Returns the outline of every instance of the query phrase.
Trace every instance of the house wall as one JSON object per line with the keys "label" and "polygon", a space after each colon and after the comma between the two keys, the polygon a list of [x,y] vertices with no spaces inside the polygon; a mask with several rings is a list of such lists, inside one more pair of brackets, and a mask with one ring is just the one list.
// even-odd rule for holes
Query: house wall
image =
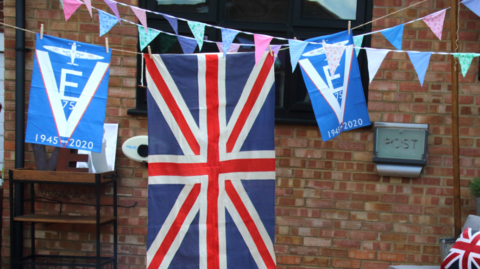
{"label": "house wall", "polygon": [[[440,264],[438,239],[453,236],[453,201],[452,178],[450,57],[434,54],[422,88],[406,53],[389,53],[369,89],[369,108],[371,121],[380,121],[430,124],[428,163],[419,179],[379,177],[372,162],[373,132],[368,128],[346,132],[331,141],[323,142],[316,126],[276,125],[277,186],[276,191],[276,233],[275,246],[278,268],[362,268],[385,269],[391,264]],[[123,206],[137,205],[132,208],[119,208],[119,260],[119,268],[145,268],[145,251],[147,228],[147,170],[145,165],[129,160],[121,153],[120,146],[129,137],[147,134],[147,117],[127,115],[127,110],[135,107],[136,59],[134,54],[114,52],[112,56],[106,122],[119,123],[119,137],[116,166],[121,176],[119,180],[119,204]],[[467,187],[468,181],[480,175],[480,120],[477,116],[480,112],[480,87],[477,83],[478,61],[477,57],[465,78],[460,77],[460,133],[462,218],[475,211],[474,202]],[[98,16],[96,11],[92,20],[84,5],[66,23],[58,0],[37,1],[27,0],[26,16],[28,29],[38,31],[43,22],[46,34],[104,46],[104,38],[98,37]],[[37,224],[36,244],[39,252],[54,254],[77,254],[94,251],[92,227],[64,225],[43,225]],[[5,129],[4,156],[6,170],[14,167],[14,139],[15,30],[5,27]],[[421,20],[405,27],[403,46],[405,50],[450,51],[449,14],[447,10],[447,19],[442,40],[438,40]],[[480,52],[480,18],[461,5],[460,15],[459,52]],[[438,0],[427,2],[374,23],[374,30],[394,26],[417,18],[449,6],[450,1]],[[107,35],[111,47],[136,51],[137,33],[136,27],[124,24],[113,28]],[[10,248],[9,205],[8,200],[3,200],[2,267],[9,263]],[[379,17],[419,1],[405,0],[374,0],[374,17]],[[15,0],[4,0],[5,23],[14,24]],[[27,101],[34,53],[28,52],[26,67],[26,80]],[[63,212],[91,213],[92,207],[65,204]],[[59,205],[38,202],[35,210],[58,214]],[[107,226],[102,239],[104,252],[111,253],[112,232]],[[378,48],[394,48],[379,34],[374,34],[371,46]],[[31,146],[27,144],[25,156],[26,167],[35,166]],[[135,17],[129,8],[118,6],[123,18],[134,21]],[[26,47],[35,48],[35,36],[26,32]],[[111,189],[106,188],[103,203],[111,203]],[[93,1],[93,6],[109,11],[103,1]],[[28,253],[29,241],[25,232],[25,252]],[[7,180],[4,191],[5,196],[9,197]],[[137,0],[122,1],[135,6]],[[111,209],[105,208],[104,213],[111,213]]]}

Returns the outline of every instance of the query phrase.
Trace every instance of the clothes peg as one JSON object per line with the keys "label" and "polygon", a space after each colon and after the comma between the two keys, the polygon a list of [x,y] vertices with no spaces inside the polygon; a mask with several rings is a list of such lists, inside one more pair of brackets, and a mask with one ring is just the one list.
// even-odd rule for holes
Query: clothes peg
{"label": "clothes peg", "polygon": [[41,24],[40,31],[40,39],[43,39],[44,25],[45,24]]}
{"label": "clothes peg", "polygon": [[108,55],[109,51],[109,47],[108,38],[105,38],[105,42],[106,52]]}
{"label": "clothes peg", "polygon": [[151,47],[149,45],[148,48],[148,52],[151,60],[153,58],[152,55],[151,51]]}
{"label": "clothes peg", "polygon": [[272,50],[271,51],[271,47],[269,44],[268,49],[269,47],[270,56],[274,56]]}
{"label": "clothes peg", "polygon": [[350,36],[351,30],[351,21],[348,21],[348,33]]}

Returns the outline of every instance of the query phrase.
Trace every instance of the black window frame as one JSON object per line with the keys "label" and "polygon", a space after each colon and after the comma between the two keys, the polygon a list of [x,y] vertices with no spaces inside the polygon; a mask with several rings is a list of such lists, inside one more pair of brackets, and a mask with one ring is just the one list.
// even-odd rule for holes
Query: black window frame
{"label": "black window frame", "polygon": [[[203,13],[168,11],[162,11],[155,1],[139,0],[139,7],[194,21],[199,21],[217,26],[287,38],[295,38],[302,40],[314,37],[332,34],[348,29],[348,21],[339,19],[325,19],[301,18],[303,0],[289,0],[289,6],[288,23],[250,22],[229,21],[225,17],[225,0],[209,0],[209,13]],[[302,75],[298,66],[293,74],[285,76],[283,97],[283,103],[275,107],[275,123],[317,125],[311,103],[298,100],[299,87],[304,87]],[[357,9],[356,20],[351,20],[352,28],[372,20],[373,12],[373,0],[357,0]],[[368,88],[369,84],[367,60],[365,51],[361,49],[358,60],[366,102],[368,102]],[[136,108],[127,110],[129,115],[146,115],[146,88],[138,86],[136,92],[137,96]],[[173,32],[169,24],[162,16],[147,12],[147,23],[149,27],[168,32]],[[221,41],[221,30],[207,26],[205,34],[209,40]],[[357,35],[371,32],[371,23],[353,30],[353,35]],[[187,25],[179,23],[178,31],[180,35],[192,36]],[[137,74],[137,81],[140,86],[140,79],[142,59],[138,55]],[[291,69],[289,53],[285,53],[286,62],[285,74]],[[371,35],[366,35],[363,42],[363,46],[371,46]],[[153,53],[161,53],[154,48],[153,41],[151,49]],[[280,44],[287,42],[273,39],[272,41]]]}

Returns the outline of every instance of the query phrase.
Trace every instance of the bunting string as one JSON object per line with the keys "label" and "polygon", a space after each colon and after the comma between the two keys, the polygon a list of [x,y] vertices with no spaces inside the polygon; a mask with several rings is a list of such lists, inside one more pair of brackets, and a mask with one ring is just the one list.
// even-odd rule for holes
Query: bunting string
{"label": "bunting string", "polygon": [[409,6],[393,12],[383,16],[375,19],[371,21],[365,23],[352,28],[351,30],[353,30],[361,27],[367,25],[384,18],[388,17],[392,15],[400,12],[415,6],[425,2],[429,0],[424,0],[420,2],[418,2]]}

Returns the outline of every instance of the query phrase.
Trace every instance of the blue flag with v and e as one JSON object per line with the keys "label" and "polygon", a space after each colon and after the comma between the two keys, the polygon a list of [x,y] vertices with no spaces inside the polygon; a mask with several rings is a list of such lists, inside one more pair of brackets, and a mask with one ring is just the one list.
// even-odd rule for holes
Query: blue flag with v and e
{"label": "blue flag with v and e", "polygon": [[[322,138],[325,142],[337,136],[342,132],[370,125],[370,121],[364,95],[357,59],[354,50],[353,39],[346,31],[331,35],[318,37],[306,40],[306,41],[318,43],[319,44],[309,43],[300,58],[299,62],[307,89],[309,93],[317,122],[319,126]],[[345,49],[339,64],[333,76],[330,73],[329,67],[325,52],[322,43],[324,40],[326,44],[344,45]]]}
{"label": "blue flag with v and e", "polygon": [[104,47],[44,35],[42,40],[37,33],[37,38],[30,94],[26,136],[25,142],[66,148],[79,149],[97,152],[102,152],[103,129],[108,91],[108,85],[111,53],[106,53]]}

